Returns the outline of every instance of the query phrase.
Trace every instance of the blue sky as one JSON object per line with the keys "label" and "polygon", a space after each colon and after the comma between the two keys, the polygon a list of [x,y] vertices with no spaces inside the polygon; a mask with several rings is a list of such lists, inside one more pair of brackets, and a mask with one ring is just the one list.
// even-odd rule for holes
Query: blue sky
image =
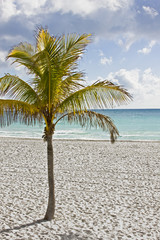
{"label": "blue sky", "polygon": [[122,106],[121,108],[160,108],[160,0],[33,0],[0,0],[0,77],[7,73],[17,74],[21,77],[26,78],[25,72],[23,68],[11,65],[9,61],[5,62],[5,58],[11,48],[21,42],[26,41],[35,44],[35,29],[40,26],[47,27],[51,35],[58,35],[70,33],[92,33],[92,43],[87,47],[87,51],[80,62],[79,68],[86,73],[86,79],[89,84],[99,79],[107,79],[113,82],[124,86],[133,96],[133,102],[127,105]]}

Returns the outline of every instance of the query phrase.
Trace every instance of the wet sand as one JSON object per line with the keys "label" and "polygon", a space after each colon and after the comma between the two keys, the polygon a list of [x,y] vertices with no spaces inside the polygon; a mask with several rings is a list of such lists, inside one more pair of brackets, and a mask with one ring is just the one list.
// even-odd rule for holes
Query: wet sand
{"label": "wet sand", "polygon": [[160,239],[160,142],[117,142],[112,145],[108,142],[103,141],[57,140],[53,140],[54,148],[56,192],[56,210],[55,219],[50,222],[43,221],[47,205],[48,195],[47,165],[46,144],[43,140],[27,139],[0,138],[0,233],[0,239],[17,240],[104,240],[119,240],[123,239],[140,240],[156,240]]}

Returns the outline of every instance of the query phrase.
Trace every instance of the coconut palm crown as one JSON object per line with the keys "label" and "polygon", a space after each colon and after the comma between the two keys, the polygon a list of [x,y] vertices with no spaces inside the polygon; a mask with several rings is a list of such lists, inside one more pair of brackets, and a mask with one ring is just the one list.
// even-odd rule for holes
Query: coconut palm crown
{"label": "coconut palm crown", "polygon": [[54,182],[53,171],[53,154],[52,137],[54,133],[56,124],[64,117],[70,122],[77,122],[83,127],[91,126],[101,128],[105,131],[109,131],[112,144],[119,134],[117,129],[112,120],[108,117],[93,111],[90,109],[103,108],[110,108],[112,104],[117,105],[127,103],[131,98],[130,94],[122,87],[114,84],[106,80],[102,81],[97,81],[91,85],[86,85],[83,72],[78,70],[78,62],[90,40],[90,34],[84,34],[80,35],[74,34],[70,34],[66,36],[55,37],[50,35],[46,29],[40,28],[37,33],[35,47],[28,43],[21,43],[10,51],[7,58],[13,59],[13,63],[18,63],[26,68],[31,77],[27,82],[17,76],[8,74],[0,79],[0,95],[2,96],[0,100],[0,123],[2,127],[16,121],[19,121],[26,124],[36,124],[34,123],[45,121],[44,138],[47,142],[48,171],[49,193],[49,198],[47,210],[44,219],[49,220],[53,219],[55,210]]}

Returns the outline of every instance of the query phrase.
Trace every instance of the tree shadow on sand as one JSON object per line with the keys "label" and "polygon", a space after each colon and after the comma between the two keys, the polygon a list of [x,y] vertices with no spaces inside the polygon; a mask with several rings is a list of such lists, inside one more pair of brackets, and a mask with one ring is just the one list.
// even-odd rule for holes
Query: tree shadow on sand
{"label": "tree shadow on sand", "polygon": [[[43,222],[47,222],[47,220],[41,219],[34,221],[31,223],[23,224],[19,226],[16,226],[12,228],[4,229],[0,231],[0,234],[5,233],[9,233],[14,230],[18,230],[28,227],[43,223]],[[85,240],[89,239],[85,237],[80,237],[79,234],[76,234],[70,231],[70,232],[66,234],[67,233],[63,234],[55,234],[54,237],[55,235],[61,237],[61,240]]]}
{"label": "tree shadow on sand", "polygon": [[39,220],[34,221],[31,223],[23,224],[19,226],[11,228],[1,230],[0,233],[5,233],[6,232],[7,233],[12,231],[13,230],[18,230],[31,226],[42,223],[42,222],[46,222],[47,221],[43,219],[39,219]]}

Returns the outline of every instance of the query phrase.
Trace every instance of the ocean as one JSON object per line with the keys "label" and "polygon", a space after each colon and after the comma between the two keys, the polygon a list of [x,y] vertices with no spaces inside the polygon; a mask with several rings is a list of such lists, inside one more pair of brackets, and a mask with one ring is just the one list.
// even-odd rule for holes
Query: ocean
{"label": "ocean", "polygon": [[[160,140],[160,109],[106,109],[104,110],[95,110],[95,111],[111,117],[118,129],[120,134],[117,140]],[[54,136],[55,139],[88,139],[109,140],[109,132],[104,132],[100,129],[91,128],[87,129],[83,128],[76,124],[70,124],[65,120],[61,120],[57,125],[56,130]],[[42,138],[43,133],[44,125],[27,126],[19,123],[15,123],[7,127],[0,128],[0,137],[7,137],[28,138]]]}

